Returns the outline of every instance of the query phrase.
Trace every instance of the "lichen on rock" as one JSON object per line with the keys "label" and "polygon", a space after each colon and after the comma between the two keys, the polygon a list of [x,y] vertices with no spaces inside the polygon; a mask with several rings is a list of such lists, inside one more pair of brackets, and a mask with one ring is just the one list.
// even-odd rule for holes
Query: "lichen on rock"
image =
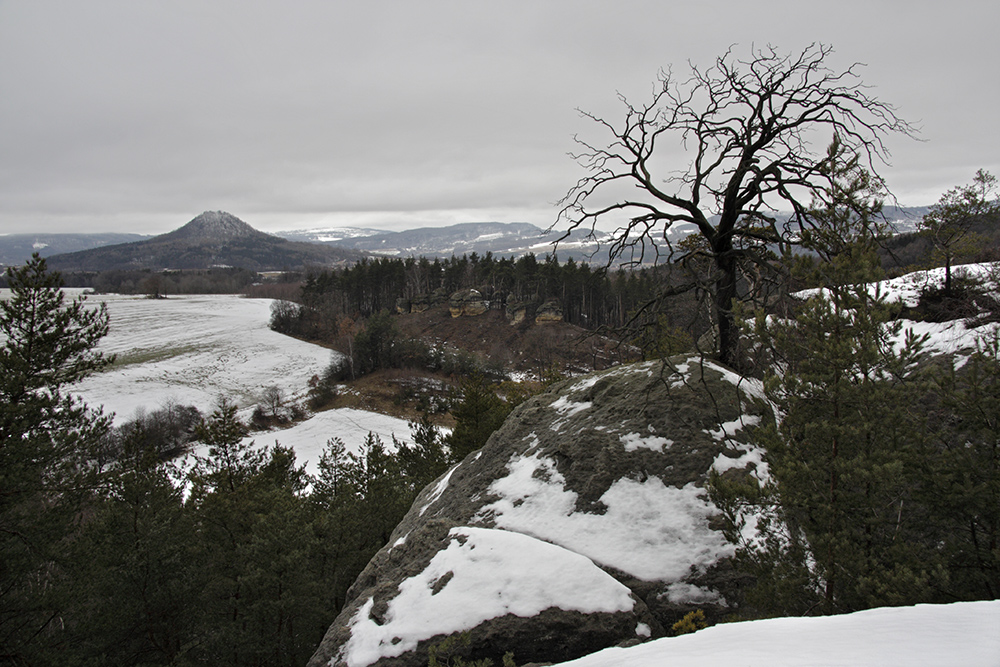
{"label": "lichen on rock", "polygon": [[[688,612],[701,608],[710,618],[730,611],[736,585],[727,563],[732,551],[713,520],[718,514],[705,489],[710,469],[739,467],[764,476],[763,459],[746,437],[748,428],[772,418],[759,386],[708,360],[683,355],[664,361],[624,366],[561,382],[517,408],[485,445],[423,491],[384,548],[375,557],[348,593],[348,601],[310,665],[426,665],[427,647],[458,631],[470,635],[466,659],[492,658],[498,665],[505,651],[513,651],[516,662],[568,660],[607,646],[659,636]],[[574,596],[583,587],[590,596],[584,604]]]}

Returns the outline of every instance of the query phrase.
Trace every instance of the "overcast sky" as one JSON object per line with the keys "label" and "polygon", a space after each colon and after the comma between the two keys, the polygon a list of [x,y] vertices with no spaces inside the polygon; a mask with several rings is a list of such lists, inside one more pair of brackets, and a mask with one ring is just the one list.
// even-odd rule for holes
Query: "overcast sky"
{"label": "overcast sky", "polygon": [[755,43],[797,53],[814,41],[832,44],[836,70],[863,61],[862,77],[876,96],[921,130],[920,139],[891,138],[892,165],[881,171],[902,205],[931,205],[947,188],[968,183],[978,167],[1000,175],[1000,4],[994,0],[910,1],[590,1],[580,0],[273,2],[199,0],[189,2],[0,0],[0,233],[125,231],[157,234],[177,228],[204,210],[228,210],[257,228],[269,231],[339,225],[399,229],[474,221],[527,221],[546,228],[557,218],[555,204],[584,172],[568,156],[575,135],[601,137],[576,108],[621,119],[616,90],[639,103],[648,100],[659,68],[692,62],[706,67],[732,43],[743,54]]}

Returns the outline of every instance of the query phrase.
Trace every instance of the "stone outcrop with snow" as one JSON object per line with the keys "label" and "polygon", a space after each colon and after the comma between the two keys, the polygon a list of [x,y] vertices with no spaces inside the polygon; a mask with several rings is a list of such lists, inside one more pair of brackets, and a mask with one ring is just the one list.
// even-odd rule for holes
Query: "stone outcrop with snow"
{"label": "stone outcrop with snow", "polygon": [[621,367],[560,383],[519,407],[487,444],[423,491],[386,546],[376,555],[348,593],[347,603],[309,665],[426,665],[428,647],[457,632],[469,633],[468,658],[491,657],[497,665],[508,650],[518,663],[568,660],[607,647],[657,636],[687,612],[698,608],[710,615],[726,612],[737,585],[727,561],[733,550],[716,526],[717,513],[704,488],[710,470],[744,469],[765,476],[760,452],[745,443],[745,429],[771,417],[758,388],[712,362],[681,355],[670,360]]}

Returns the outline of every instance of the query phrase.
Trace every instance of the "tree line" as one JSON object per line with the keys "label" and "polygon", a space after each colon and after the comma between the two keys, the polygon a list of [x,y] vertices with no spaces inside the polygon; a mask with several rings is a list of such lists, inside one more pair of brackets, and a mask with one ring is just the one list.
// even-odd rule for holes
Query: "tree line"
{"label": "tree line", "polygon": [[473,253],[448,259],[406,258],[384,258],[362,261],[341,270],[312,273],[307,276],[302,289],[302,301],[308,308],[340,315],[367,317],[384,310],[394,310],[398,299],[408,300],[437,292],[446,300],[452,293],[465,289],[477,289],[493,308],[500,309],[512,304],[557,299],[561,304],[566,322],[590,329],[622,326],[634,310],[658,293],[663,283],[663,271],[651,268],[629,271],[609,271],[570,259],[562,263],[554,253],[541,259],[530,253],[519,257],[496,258],[490,252],[482,256]]}

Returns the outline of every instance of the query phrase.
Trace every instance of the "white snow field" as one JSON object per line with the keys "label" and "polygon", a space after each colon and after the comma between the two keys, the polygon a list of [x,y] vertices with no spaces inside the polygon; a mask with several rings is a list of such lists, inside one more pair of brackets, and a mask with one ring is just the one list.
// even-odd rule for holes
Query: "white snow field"
{"label": "white snow field", "polygon": [[113,367],[78,384],[75,389],[92,407],[103,405],[105,412],[115,412],[118,421],[129,419],[137,409],[154,410],[169,402],[193,405],[207,412],[224,396],[242,408],[254,405],[266,387],[276,384],[288,398],[304,396],[311,376],[321,372],[331,360],[330,350],[276,333],[268,328],[271,300],[242,298],[230,295],[175,296],[165,299],[108,295],[88,297],[88,304],[106,303],[110,316],[110,332],[98,345],[101,351],[117,354],[118,360]]}
{"label": "white snow field", "polygon": [[[369,434],[377,436],[389,451],[394,451],[393,439],[408,443],[412,442],[410,429],[407,421],[377,413],[348,408],[318,412],[310,418],[289,428],[264,432],[255,432],[245,438],[244,443],[253,443],[258,447],[271,446],[277,443],[295,451],[297,465],[304,465],[308,474],[316,477],[319,472],[318,464],[324,448],[330,438],[338,438],[344,443],[346,451],[357,453]],[[207,456],[207,447],[195,446],[193,453],[200,456]]]}
{"label": "white snow field", "polygon": [[[118,424],[130,419],[138,410],[153,411],[170,402],[195,406],[207,415],[223,396],[247,412],[259,401],[262,391],[271,385],[279,387],[288,400],[304,398],[310,377],[323,371],[337,352],[271,331],[268,327],[272,300],[223,295],[172,296],[167,299],[153,300],[139,296],[103,295],[88,297],[87,304],[106,303],[110,317],[110,333],[100,342],[99,350],[119,356],[115,366],[76,385],[73,389],[92,407],[103,406],[105,413],[114,412]],[[314,472],[320,453],[329,438],[340,437],[350,451],[356,451],[370,431],[378,435],[387,446],[391,446],[393,436],[408,440],[411,432],[406,421],[367,411],[345,409],[320,413],[290,429],[254,434],[249,438],[259,445],[273,445],[275,440],[295,450],[299,463],[309,460],[309,472]],[[80,291],[67,290],[67,298]]]}
{"label": "white snow field", "polygon": [[630,648],[610,648],[569,662],[559,663],[559,667],[920,667],[997,667],[1000,663],[1000,600],[876,609],[836,616],[800,618],[780,618],[757,621],[716,625],[691,634],[656,640]]}

